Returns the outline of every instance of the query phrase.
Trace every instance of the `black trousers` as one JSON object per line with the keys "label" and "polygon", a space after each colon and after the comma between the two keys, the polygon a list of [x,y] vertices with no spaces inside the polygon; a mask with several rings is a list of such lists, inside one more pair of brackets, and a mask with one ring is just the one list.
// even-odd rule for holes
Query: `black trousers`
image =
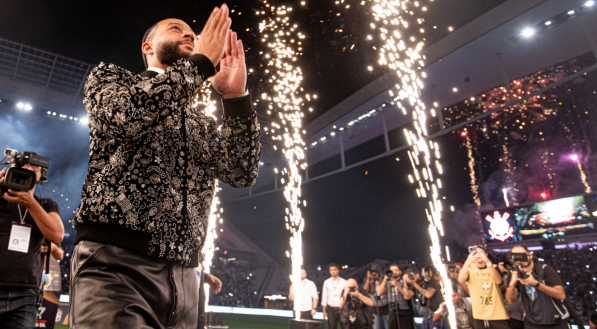
{"label": "black trousers", "polygon": [[188,268],[176,263],[161,261],[114,246],[90,241],[82,241],[75,247],[71,261],[70,305],[69,322],[69,329],[103,329],[112,328],[116,329],[183,328],[196,328],[197,324],[198,279],[195,268]]}
{"label": "black trousers", "polygon": [[482,320],[474,319],[474,325],[475,329],[510,329],[510,326],[508,320]]}
{"label": "black trousers", "polygon": [[391,311],[389,314],[388,323],[388,329],[415,329],[414,316],[412,312],[401,312],[397,315],[395,311]]}
{"label": "black trousers", "polygon": [[337,329],[338,324],[340,324],[341,329],[345,329],[346,326],[341,322],[341,309],[338,307],[331,307],[329,306],[325,308],[327,313],[328,319],[328,328],[331,329]]}

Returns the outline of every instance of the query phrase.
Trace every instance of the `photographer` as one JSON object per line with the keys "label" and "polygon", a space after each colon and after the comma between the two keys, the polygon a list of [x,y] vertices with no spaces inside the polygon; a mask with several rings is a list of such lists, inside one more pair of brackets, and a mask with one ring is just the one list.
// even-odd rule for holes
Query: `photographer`
{"label": "photographer", "polygon": [[470,293],[474,323],[476,329],[488,328],[493,329],[510,329],[508,322],[509,318],[503,303],[503,298],[500,287],[502,280],[502,276],[487,257],[486,249],[482,246],[478,245],[469,247],[469,255],[459,275],[459,282],[463,285],[466,283]]}
{"label": "photographer", "polygon": [[359,289],[356,280],[352,279],[347,279],[347,285],[340,299],[339,304],[340,309],[342,309],[341,321],[345,329],[363,329],[370,328],[373,324],[373,316],[366,306],[373,306],[373,302],[371,298],[367,297],[368,293],[363,289]]}
{"label": "photographer", "polygon": [[405,282],[409,274],[414,278],[412,269],[409,269],[402,277],[402,272],[397,264],[392,264],[389,271],[385,275],[379,290],[379,295],[388,295],[389,307],[388,329],[414,329],[414,315],[412,302],[412,298],[415,294],[414,287]]}
{"label": "photographer", "polygon": [[539,328],[544,329],[569,328],[569,320],[570,315],[563,302],[566,298],[566,294],[564,290],[562,281],[555,269],[548,265],[540,262],[536,264],[531,253],[524,246],[516,245],[511,250],[514,260],[512,275],[506,293],[506,297],[509,303],[514,303],[521,297],[525,313],[524,325],[525,329],[532,329]]}
{"label": "photographer", "polygon": [[[35,187],[28,191],[17,191],[10,189],[0,196],[0,257],[4,266],[0,266],[0,328],[9,328],[13,329],[24,328],[29,329],[35,326],[37,310],[36,301],[41,282],[42,270],[40,260],[41,256],[40,252],[44,237],[55,244],[61,242],[64,234],[64,228],[59,213],[59,206],[52,199],[41,199],[34,195]],[[41,168],[28,163],[16,162],[17,167],[35,172],[37,182],[41,180]],[[5,171],[0,171],[0,184],[5,181]]]}
{"label": "photographer", "polygon": [[374,315],[374,329],[386,329],[389,316],[389,308],[387,296],[380,293],[380,289],[384,284],[381,279],[382,275],[381,268],[376,262],[371,266],[371,270],[367,272],[366,281],[363,288],[369,293],[369,297],[373,300],[373,306],[369,307],[369,311]]}
{"label": "photographer", "polygon": [[508,322],[511,329],[524,329],[524,310],[521,299],[517,299],[515,303],[509,303],[506,297],[507,283],[510,282],[511,276],[511,262],[509,261],[511,257],[510,251],[506,256],[507,262],[502,262],[498,263],[498,268],[503,278],[503,283],[501,286],[502,293],[504,296],[503,302],[507,313],[510,318]]}
{"label": "photographer", "polygon": [[444,329],[444,321],[433,321],[433,314],[439,309],[440,305],[444,300],[441,290],[441,286],[438,280],[437,271],[433,266],[427,266],[422,270],[423,279],[418,273],[415,277],[414,280],[409,277],[405,278],[406,282],[414,287],[418,293],[419,305],[422,309],[420,313],[423,317],[424,322],[421,328],[424,329]]}

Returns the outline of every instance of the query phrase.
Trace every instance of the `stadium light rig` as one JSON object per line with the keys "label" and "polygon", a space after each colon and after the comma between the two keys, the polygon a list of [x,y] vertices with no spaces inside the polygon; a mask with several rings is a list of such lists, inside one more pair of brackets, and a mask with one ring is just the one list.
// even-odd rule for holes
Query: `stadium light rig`
{"label": "stadium light rig", "polygon": [[[442,213],[443,207],[438,193],[442,186],[440,177],[441,171],[439,144],[428,139],[429,135],[427,128],[427,113],[438,112],[435,108],[428,109],[419,97],[423,84],[424,73],[419,74],[419,69],[424,66],[423,57],[421,53],[424,43],[417,38],[418,32],[407,37],[411,23],[406,19],[420,10],[427,11],[418,1],[411,2],[403,0],[372,0],[374,23],[380,32],[380,36],[384,43],[379,52],[379,64],[387,66],[396,72],[400,81],[396,86],[400,101],[396,103],[404,114],[410,108],[414,121],[414,130],[408,129],[403,130],[412,149],[407,152],[412,165],[417,187],[416,191],[418,196],[429,200],[428,206],[425,210],[430,223],[429,232],[432,243],[430,250],[433,263],[443,278],[449,278],[442,260],[442,249],[439,237],[444,235],[442,220]],[[452,327],[456,329],[455,310],[451,297],[452,289],[451,284],[444,284],[442,290],[449,314],[449,321]]]}
{"label": "stadium light rig", "polygon": [[265,10],[255,12],[257,16],[265,17],[259,24],[260,38],[265,50],[261,52],[264,80],[271,86],[270,93],[262,95],[262,100],[268,107],[268,111],[276,121],[272,123],[272,139],[282,142],[282,151],[286,158],[288,166],[280,171],[282,177],[280,181],[284,187],[284,195],[289,204],[285,218],[286,226],[291,234],[290,241],[291,253],[287,252],[287,256],[291,257],[292,269],[291,280],[293,284],[295,312],[297,321],[299,319],[301,302],[300,273],[303,264],[302,247],[302,234],[304,227],[304,221],[301,211],[301,207],[306,205],[305,201],[301,199],[301,183],[302,179],[300,169],[306,169],[304,149],[305,144],[301,136],[302,116],[301,106],[304,102],[301,96],[300,85],[303,79],[302,72],[296,61],[302,50],[302,41],[306,38],[298,29],[298,25],[291,23],[289,15],[293,12],[293,7],[270,5],[267,0],[263,0],[262,5]]}

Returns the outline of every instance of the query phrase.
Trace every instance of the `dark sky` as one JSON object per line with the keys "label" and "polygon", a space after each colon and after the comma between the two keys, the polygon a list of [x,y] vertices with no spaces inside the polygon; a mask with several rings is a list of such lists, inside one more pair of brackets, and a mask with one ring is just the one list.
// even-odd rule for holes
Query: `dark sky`
{"label": "dark sky", "polygon": [[[312,264],[333,261],[355,263],[368,261],[375,257],[395,259],[429,255],[427,221],[423,210],[424,200],[417,199],[412,185],[407,183],[406,177],[411,168],[407,161],[397,162],[390,157],[330,178],[304,185],[304,195],[309,205],[306,209],[305,250],[306,262]],[[138,1],[133,0],[76,1],[72,0],[33,1],[0,0],[0,37],[91,63],[110,62],[138,72],[143,71],[140,47],[142,35],[149,26],[162,19],[173,17],[185,20],[198,33],[212,8],[222,1],[203,0]],[[304,54],[300,61],[304,74],[304,92],[320,95],[311,105],[316,111],[307,115],[304,123],[311,121],[385,72],[377,63],[378,32],[371,30],[369,4],[361,6],[361,0],[345,0],[344,5],[352,5],[351,10],[335,5],[333,1],[308,0],[305,7],[297,7],[295,19],[306,36]],[[44,195],[59,201],[65,222],[69,220],[80,199],[80,189],[86,174],[88,142],[88,130],[83,126],[69,122],[29,116],[0,104],[0,146],[35,151],[42,155],[51,157],[50,182],[43,187]],[[289,235],[283,225],[283,211],[286,204],[279,193],[264,197],[231,203],[224,215],[264,249],[271,250],[275,259],[283,262]],[[429,7],[423,25],[413,25],[413,29],[425,28],[427,43],[431,44],[449,33],[448,25],[456,29],[503,2],[499,0],[472,1],[468,0],[421,0],[421,4]],[[233,0],[226,3],[235,10],[232,28],[238,31],[247,48],[247,66],[257,68],[261,61],[258,54],[261,46],[255,34],[259,23],[253,12],[261,7],[261,2],[254,0]],[[460,188],[458,193],[449,193],[445,205],[470,203],[470,195],[465,184],[467,175],[459,158],[445,165],[459,169],[448,179]],[[75,234],[69,222],[65,224],[70,235]],[[372,41],[365,40],[368,34],[375,36]],[[375,66],[372,73],[366,69],[368,65]],[[254,84],[250,76],[249,89]],[[328,232],[335,232],[334,237],[329,237]],[[453,153],[462,152],[457,146]],[[252,211],[255,206],[262,211]]]}

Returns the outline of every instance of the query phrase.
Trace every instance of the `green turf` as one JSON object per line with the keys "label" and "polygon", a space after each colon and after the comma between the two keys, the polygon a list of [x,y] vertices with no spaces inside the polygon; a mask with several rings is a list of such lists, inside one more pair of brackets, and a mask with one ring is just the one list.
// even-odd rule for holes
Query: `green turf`
{"label": "green turf", "polygon": [[[225,325],[231,329],[284,329],[289,327],[289,322],[290,318],[283,317],[269,316],[246,315],[236,314],[222,314]],[[327,328],[327,323],[325,327]]]}
{"label": "green turf", "polygon": [[[290,318],[283,317],[250,315],[234,314],[222,314],[224,325],[228,326],[231,329],[285,329],[289,327],[288,325]],[[68,329],[68,326],[64,325],[56,325],[54,329]],[[327,323],[324,327],[327,329]]]}

